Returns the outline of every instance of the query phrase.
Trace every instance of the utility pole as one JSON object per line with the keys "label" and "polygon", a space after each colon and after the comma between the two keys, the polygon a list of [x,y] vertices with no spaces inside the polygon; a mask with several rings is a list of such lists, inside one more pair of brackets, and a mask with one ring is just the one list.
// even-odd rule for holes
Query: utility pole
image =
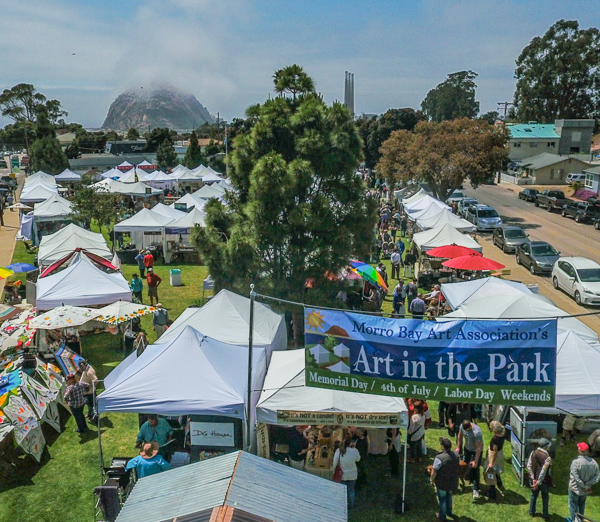
{"label": "utility pole", "polygon": [[498,107],[498,111],[503,110],[503,117],[505,121],[506,117],[509,105],[510,106],[514,106],[514,103],[510,102],[497,102]]}

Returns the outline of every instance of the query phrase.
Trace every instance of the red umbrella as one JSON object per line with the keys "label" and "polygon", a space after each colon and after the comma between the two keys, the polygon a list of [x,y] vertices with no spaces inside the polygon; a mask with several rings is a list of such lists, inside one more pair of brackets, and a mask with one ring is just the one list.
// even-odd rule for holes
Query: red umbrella
{"label": "red umbrella", "polygon": [[442,265],[451,268],[477,271],[475,270],[487,271],[505,268],[505,265],[502,264],[488,258],[483,257],[479,253],[458,257],[449,260],[442,263]]}
{"label": "red umbrella", "polygon": [[463,256],[467,256],[471,255],[482,256],[482,253],[476,251],[470,248],[453,244],[445,246],[437,247],[427,251],[427,254],[433,257],[443,258],[447,258],[451,259]]}

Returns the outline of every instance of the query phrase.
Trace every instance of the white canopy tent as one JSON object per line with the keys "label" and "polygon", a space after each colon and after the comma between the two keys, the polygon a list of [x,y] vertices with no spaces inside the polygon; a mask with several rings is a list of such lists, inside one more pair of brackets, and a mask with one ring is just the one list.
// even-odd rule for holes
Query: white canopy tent
{"label": "white canopy tent", "polygon": [[409,219],[413,221],[423,220],[440,217],[438,216],[445,212],[449,212],[450,210],[436,205],[432,205],[424,209],[416,211],[408,215]]}
{"label": "white canopy tent", "polygon": [[450,224],[454,228],[463,233],[468,232],[473,232],[477,229],[473,224],[449,211],[443,211],[428,217],[424,216],[417,219],[417,224],[421,230],[425,230],[440,227],[446,224]]}
{"label": "white canopy tent", "polygon": [[258,402],[256,411],[257,421],[269,424],[277,424],[277,411],[342,412],[361,414],[378,413],[399,414],[402,428],[408,426],[408,414],[406,405],[403,398],[378,395],[367,395],[363,393],[324,389],[305,386],[305,353],[302,349],[273,353],[260,398]]}
{"label": "white canopy tent", "polygon": [[207,169],[207,167],[201,164],[197,167],[193,169],[191,169],[191,172],[195,174],[208,174]]}
{"label": "white canopy tent", "polygon": [[46,184],[51,185],[56,185],[55,177],[42,171],[37,171],[37,172],[25,178],[24,183],[24,188],[31,184],[34,184],[40,181]]}
{"label": "white canopy tent", "polygon": [[56,185],[48,185],[42,182],[28,185],[27,187],[24,187],[19,199],[20,203],[38,203],[46,200],[53,195],[58,194],[58,190]]}
{"label": "white canopy tent", "polygon": [[408,212],[409,216],[413,215],[418,212],[422,211],[433,206],[440,208],[450,209],[450,207],[438,199],[433,197],[429,195],[425,195],[425,196],[414,201],[406,202],[403,203],[404,209]]}
{"label": "white canopy tent", "polygon": [[208,199],[211,198],[218,198],[222,197],[225,193],[225,189],[218,185],[206,185],[201,188],[193,193],[191,194],[196,198]]}
{"label": "white canopy tent", "polygon": [[419,190],[411,196],[407,198],[402,198],[401,201],[403,205],[403,206],[409,204],[413,203],[423,198],[429,194],[422,188]]}
{"label": "white canopy tent", "polygon": [[137,172],[137,168],[133,168],[128,171],[124,173],[120,178],[119,176],[119,181],[123,183],[134,183],[141,182],[145,180],[145,171]]}
{"label": "white canopy tent", "polygon": [[168,206],[163,203],[159,203],[152,207],[151,211],[157,214],[174,219],[181,219],[187,215],[185,212],[177,210],[172,207]]}
{"label": "white canopy tent", "polygon": [[[157,343],[171,342],[186,326],[191,326],[212,338],[228,344],[240,346],[248,346],[249,330],[250,299],[227,290],[222,290],[201,308],[187,308],[160,338]],[[255,302],[254,311],[253,346],[262,347],[266,349],[269,358],[272,351],[285,350],[287,346],[287,333],[284,318],[262,303]]]}
{"label": "white canopy tent", "polygon": [[[109,385],[98,397],[98,413],[112,412],[133,413],[152,413],[164,415],[218,415],[241,419],[247,419],[248,353],[239,347],[215,340],[190,326],[186,326],[167,342],[150,346],[119,373],[116,379],[108,379]],[[253,390],[261,390],[267,369],[265,348],[257,348],[253,350],[252,377]]]}
{"label": "white canopy tent", "polygon": [[454,310],[461,306],[467,299],[485,297],[492,299],[499,295],[510,295],[533,294],[523,283],[506,280],[495,277],[487,277],[463,282],[445,283],[441,285],[441,290],[448,303]]}
{"label": "white canopy tent", "polygon": [[557,307],[547,297],[537,294],[516,293],[510,294],[498,295],[467,299],[454,311],[436,319],[441,322],[448,320],[471,318],[469,319],[490,319],[505,320],[509,319],[520,320],[550,318],[558,318],[557,325],[559,333],[574,331],[584,340],[591,343],[599,343],[598,334],[577,319],[569,316],[570,314]]}
{"label": "white canopy tent", "polygon": [[[218,182],[223,180],[222,176],[214,172],[208,172],[208,173],[202,176],[202,181],[205,183],[211,183]],[[211,169],[206,169],[209,170]]]}
{"label": "white canopy tent", "polygon": [[206,199],[194,197],[191,193],[187,193],[179,199],[174,203],[170,205],[173,208],[175,208],[175,204],[186,204],[188,209],[192,208],[196,208],[202,210],[206,204],[208,200]]}
{"label": "white canopy tent", "polygon": [[82,228],[74,224],[70,224],[52,235],[44,236],[41,240],[38,252],[38,262],[40,266],[46,267],[61,259],[78,248],[80,248],[111,261],[114,254],[110,251],[102,234],[89,231]]}
{"label": "white canopy tent", "polygon": [[119,180],[114,180],[102,187],[102,190],[112,193],[116,193],[124,195],[128,195],[134,197],[142,197],[144,198],[156,195],[162,195],[162,190],[151,187],[142,182],[128,183],[124,183]]}
{"label": "white canopy tent", "polygon": [[120,170],[116,168],[112,168],[112,169],[100,174],[101,177],[106,179],[113,178],[119,178],[123,175],[123,171]]}
{"label": "white canopy tent", "polygon": [[167,224],[172,222],[174,218],[157,213],[156,213],[149,209],[144,208],[134,215],[114,225],[114,230],[117,232],[162,232]]}
{"label": "white canopy tent", "polygon": [[56,176],[55,179],[57,181],[67,182],[72,181],[81,181],[81,176],[78,174],[74,172],[69,169],[65,169],[65,170]]}
{"label": "white canopy tent", "polygon": [[52,194],[49,198],[38,204],[33,211],[34,219],[37,220],[44,220],[55,219],[68,216],[71,213],[72,203],[64,198],[57,194]]}
{"label": "white canopy tent", "polygon": [[469,236],[461,233],[449,224],[445,225],[414,234],[413,241],[423,252],[438,247],[451,245],[455,244],[461,246],[467,247],[482,253],[482,246]]}
{"label": "white canopy tent", "polygon": [[183,183],[187,182],[194,183],[202,183],[201,175],[195,174],[187,168],[180,165],[169,174],[171,178],[178,183]]}
{"label": "white canopy tent", "polygon": [[133,165],[127,161],[125,161],[123,162],[117,166],[117,170],[118,169],[126,171],[133,167],[135,165]]}
{"label": "white canopy tent", "polygon": [[166,234],[187,234],[197,225],[204,227],[205,223],[206,214],[194,207],[189,213],[182,213],[183,216],[166,226]]}
{"label": "white canopy tent", "polygon": [[84,254],[79,252],[74,255],[72,262],[67,268],[48,276],[38,279],[36,286],[36,305],[39,310],[48,310],[62,305],[81,306],[91,306],[112,303],[119,300],[131,301],[131,291],[127,282],[120,272],[109,273],[100,269]]}

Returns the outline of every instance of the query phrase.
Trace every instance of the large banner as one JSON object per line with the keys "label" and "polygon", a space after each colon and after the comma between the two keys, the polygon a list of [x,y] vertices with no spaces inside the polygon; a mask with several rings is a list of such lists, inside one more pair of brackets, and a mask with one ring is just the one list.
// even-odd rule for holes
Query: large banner
{"label": "large banner", "polygon": [[382,395],[419,398],[452,402],[503,404],[530,406],[555,406],[557,326],[555,319],[515,321],[467,320],[439,322],[405,319],[391,319],[354,313],[305,308],[306,385],[310,386]]}

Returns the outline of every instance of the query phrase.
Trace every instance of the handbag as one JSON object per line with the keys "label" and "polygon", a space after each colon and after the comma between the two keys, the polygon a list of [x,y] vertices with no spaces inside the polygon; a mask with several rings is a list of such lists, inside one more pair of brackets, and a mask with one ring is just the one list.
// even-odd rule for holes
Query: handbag
{"label": "handbag", "polygon": [[334,472],[333,477],[333,481],[337,483],[342,483],[343,473],[341,466],[338,464],[335,469]]}

